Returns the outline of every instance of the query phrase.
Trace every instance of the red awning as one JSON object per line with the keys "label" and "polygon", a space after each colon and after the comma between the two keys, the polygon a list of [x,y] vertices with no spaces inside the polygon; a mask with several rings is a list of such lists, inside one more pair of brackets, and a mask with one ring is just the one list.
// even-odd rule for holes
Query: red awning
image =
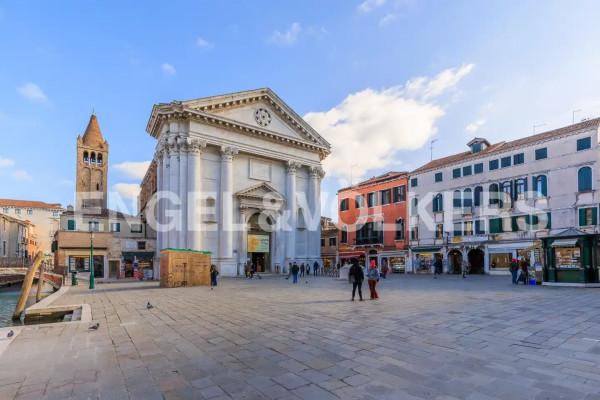
{"label": "red awning", "polygon": [[339,257],[356,257],[365,256],[365,252],[355,251],[353,252],[341,252],[339,253]]}

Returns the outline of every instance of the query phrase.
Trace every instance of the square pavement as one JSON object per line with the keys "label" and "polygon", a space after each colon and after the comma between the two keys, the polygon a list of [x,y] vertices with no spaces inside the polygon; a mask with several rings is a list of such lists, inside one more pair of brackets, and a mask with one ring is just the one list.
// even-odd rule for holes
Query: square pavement
{"label": "square pavement", "polygon": [[[0,358],[0,399],[403,399],[472,399],[599,400],[600,384],[600,289],[513,286],[509,277],[471,276],[464,280],[454,276],[441,277],[393,275],[379,284],[380,301],[349,302],[351,288],[346,281],[310,276],[296,285],[278,276],[252,280],[223,278],[215,290],[204,287],[161,289],[153,282],[99,284],[93,292],[79,285],[57,300],[54,304],[91,304],[93,320],[101,323],[98,331],[91,331],[85,323],[27,326]],[[149,300],[155,308],[145,309]]]}

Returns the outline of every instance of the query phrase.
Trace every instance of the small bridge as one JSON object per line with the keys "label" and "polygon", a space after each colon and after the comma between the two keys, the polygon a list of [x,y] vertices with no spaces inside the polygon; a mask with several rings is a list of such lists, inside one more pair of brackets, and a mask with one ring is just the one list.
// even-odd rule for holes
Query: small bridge
{"label": "small bridge", "polygon": [[[29,268],[24,268],[20,267],[12,268],[2,267],[4,268],[0,268],[0,287],[10,286],[22,283],[24,280]],[[43,281],[51,286],[57,291],[62,285],[63,281],[63,277],[62,275],[50,272],[43,272]],[[39,278],[39,274],[33,278],[36,282]]]}

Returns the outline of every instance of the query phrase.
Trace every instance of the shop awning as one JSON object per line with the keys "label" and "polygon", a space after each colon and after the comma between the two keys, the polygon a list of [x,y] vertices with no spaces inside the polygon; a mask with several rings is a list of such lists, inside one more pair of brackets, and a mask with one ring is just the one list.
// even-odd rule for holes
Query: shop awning
{"label": "shop awning", "polygon": [[551,247],[575,247],[578,239],[574,238],[572,239],[563,239],[555,240],[551,245]]}
{"label": "shop awning", "polygon": [[353,252],[341,252],[339,253],[339,257],[357,257],[364,256],[365,254],[365,252],[361,252],[355,251]]}
{"label": "shop awning", "polygon": [[426,252],[439,252],[441,249],[441,247],[415,247],[417,248],[412,248],[413,253]]}

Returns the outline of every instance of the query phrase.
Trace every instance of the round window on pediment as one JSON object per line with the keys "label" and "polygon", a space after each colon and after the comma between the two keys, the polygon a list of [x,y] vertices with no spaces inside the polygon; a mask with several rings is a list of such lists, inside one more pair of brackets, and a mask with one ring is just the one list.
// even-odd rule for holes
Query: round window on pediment
{"label": "round window on pediment", "polygon": [[271,115],[268,110],[263,108],[260,108],[255,111],[255,119],[257,123],[261,126],[265,127],[269,125],[270,124],[272,119]]}

